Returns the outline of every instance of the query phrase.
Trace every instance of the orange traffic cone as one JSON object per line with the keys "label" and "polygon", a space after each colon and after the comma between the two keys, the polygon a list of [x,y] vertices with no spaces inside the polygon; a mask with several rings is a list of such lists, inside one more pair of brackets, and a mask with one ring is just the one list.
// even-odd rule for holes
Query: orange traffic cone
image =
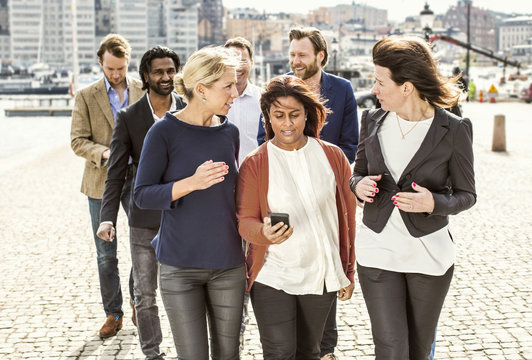
{"label": "orange traffic cone", "polygon": [[479,101],[481,104],[484,100],[483,99],[483,90],[480,90],[479,93]]}

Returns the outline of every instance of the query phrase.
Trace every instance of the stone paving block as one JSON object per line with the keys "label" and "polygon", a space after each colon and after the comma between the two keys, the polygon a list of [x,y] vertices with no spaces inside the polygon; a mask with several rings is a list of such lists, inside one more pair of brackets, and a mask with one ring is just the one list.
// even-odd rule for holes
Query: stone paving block
{"label": "stone paving block", "polygon": [[[129,319],[127,277],[130,267],[127,220],[121,210],[117,223],[119,264],[126,311],[124,329],[114,338],[102,342],[96,334],[105,319],[100,298],[95,252],[89,221],[87,198],[78,191],[84,162],[74,155],[66,139],[63,144],[38,153],[15,166],[4,169],[0,158],[0,244],[2,281],[0,289],[0,359],[142,359],[138,339]],[[518,103],[504,103],[490,104],[468,103],[463,106],[464,114],[472,119],[474,130],[475,167],[477,182],[478,202],[471,210],[451,218],[450,226],[456,245],[456,259],[455,274],[439,321],[436,353],[438,360],[483,359],[496,360],[532,359],[532,313],[530,306],[532,260],[532,186],[519,186],[519,191],[501,192],[507,185],[509,173],[512,179],[529,179],[532,174],[532,154],[530,105]],[[339,344],[338,353],[341,359],[374,359],[369,319],[363,298],[357,281],[353,298],[346,302],[339,302],[338,311]],[[491,152],[492,122],[494,112],[506,113],[507,119],[508,152],[500,154]],[[253,315],[247,329],[243,360],[262,360],[260,341]],[[158,296],[164,338],[162,348],[171,360],[176,358],[170,330],[162,302]]]}

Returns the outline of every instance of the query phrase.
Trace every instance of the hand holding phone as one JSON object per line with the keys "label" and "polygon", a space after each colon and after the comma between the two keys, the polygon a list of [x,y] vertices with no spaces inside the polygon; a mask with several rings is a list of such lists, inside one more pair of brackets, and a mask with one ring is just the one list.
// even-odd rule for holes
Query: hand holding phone
{"label": "hand holding phone", "polygon": [[271,213],[270,216],[271,221],[271,225],[272,227],[276,225],[277,223],[282,222],[289,227],[290,226],[289,219],[289,214],[285,213]]}
{"label": "hand holding phone", "polygon": [[[271,213],[269,217],[265,217],[264,219],[262,231],[263,235],[273,244],[279,244],[285,241],[292,235],[293,231],[293,227],[290,226],[289,221],[289,215],[285,213]],[[281,221],[284,225],[279,224]]]}

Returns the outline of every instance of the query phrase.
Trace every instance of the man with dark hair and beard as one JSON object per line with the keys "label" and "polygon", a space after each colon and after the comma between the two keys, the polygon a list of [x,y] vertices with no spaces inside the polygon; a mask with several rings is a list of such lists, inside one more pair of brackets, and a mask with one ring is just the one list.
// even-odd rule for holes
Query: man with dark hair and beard
{"label": "man with dark hair and beard", "polygon": [[[358,130],[357,107],[356,101],[352,87],[349,81],[323,71],[328,59],[327,43],[321,32],[317,29],[312,27],[294,28],[290,30],[289,35],[290,44],[289,51],[289,64],[292,71],[288,75],[293,75],[303,80],[310,86],[314,93],[326,101],[325,106],[331,110],[326,119],[326,124],[319,135],[321,139],[339,146],[347,157],[350,163],[354,163],[358,142]],[[257,138],[260,145],[264,142],[265,132],[261,121]]]}
{"label": "man with dark hair and beard", "polygon": [[357,106],[352,87],[349,81],[325,72],[323,68],[327,64],[328,58],[327,44],[321,32],[315,28],[310,27],[306,28],[292,28],[289,33],[290,44],[289,51],[289,64],[293,74],[306,82],[317,95],[326,100],[325,106],[332,111],[327,117],[325,125],[320,134],[321,139],[339,146],[347,157],[350,163],[354,163],[358,142],[358,129]]}
{"label": "man with dark hair and beard", "polygon": [[[148,92],[138,101],[117,114],[117,123],[112,136],[108,169],[100,216],[101,221],[97,234],[103,240],[113,242],[121,191],[129,164],[133,165],[135,174],[138,165],[145,136],[152,125],[165,116],[166,112],[182,109],[185,105],[180,97],[174,92],[173,78],[180,68],[180,59],[174,51],[162,46],[155,46],[143,55],[139,68],[139,74],[143,84],[143,89]],[[158,350],[162,340],[162,335],[156,300],[157,278],[157,260],[151,242],[157,233],[160,225],[160,211],[148,210],[141,210],[136,206],[132,195],[129,207],[130,246],[133,271],[136,318],[137,329],[142,350],[147,359],[162,359],[164,355]]]}

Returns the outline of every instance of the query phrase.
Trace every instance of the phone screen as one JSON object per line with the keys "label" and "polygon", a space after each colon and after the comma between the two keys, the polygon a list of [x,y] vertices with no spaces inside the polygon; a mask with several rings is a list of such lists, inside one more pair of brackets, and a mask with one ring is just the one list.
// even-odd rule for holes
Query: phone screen
{"label": "phone screen", "polygon": [[279,222],[283,222],[285,225],[290,226],[289,221],[289,215],[286,213],[272,213],[270,214],[271,224],[273,226]]}

